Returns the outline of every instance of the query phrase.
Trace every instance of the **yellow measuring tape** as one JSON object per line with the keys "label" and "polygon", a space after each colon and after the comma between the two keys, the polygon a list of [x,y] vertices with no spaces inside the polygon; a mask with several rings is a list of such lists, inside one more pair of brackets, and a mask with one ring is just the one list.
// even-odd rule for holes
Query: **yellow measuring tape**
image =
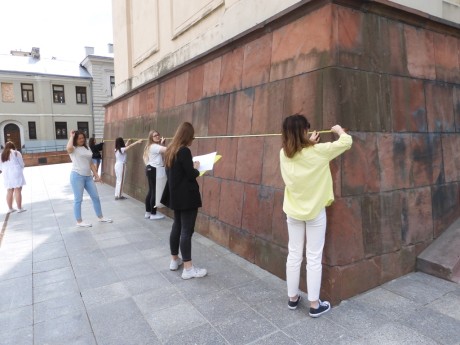
{"label": "yellow measuring tape", "polygon": [[[231,138],[240,138],[261,137],[281,136],[281,133],[273,133],[269,134],[257,134],[235,135],[226,135],[204,136],[196,136],[195,139],[210,139]],[[323,130],[315,132],[318,134],[330,133],[333,131],[329,130]],[[149,140],[146,138],[129,138],[126,140]],[[103,141],[116,141],[113,139],[103,139]],[[167,137],[166,140],[170,140],[174,138],[171,137]],[[313,130],[308,133],[313,134]]]}

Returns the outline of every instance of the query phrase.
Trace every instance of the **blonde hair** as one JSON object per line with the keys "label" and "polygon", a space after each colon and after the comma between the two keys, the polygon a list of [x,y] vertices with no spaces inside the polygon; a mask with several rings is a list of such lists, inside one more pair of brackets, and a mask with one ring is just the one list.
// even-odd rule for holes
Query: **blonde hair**
{"label": "blonde hair", "polygon": [[177,153],[181,147],[185,147],[190,145],[194,138],[194,129],[192,124],[188,122],[183,122],[178,128],[170,144],[167,148],[165,154],[165,166],[169,168],[171,167],[176,157]]}
{"label": "blonde hair", "polygon": [[146,146],[145,146],[143,154],[143,160],[146,165],[148,164],[149,160],[149,149],[151,145],[155,143],[153,140],[153,134],[159,134],[158,131],[154,130],[151,130],[149,133]]}

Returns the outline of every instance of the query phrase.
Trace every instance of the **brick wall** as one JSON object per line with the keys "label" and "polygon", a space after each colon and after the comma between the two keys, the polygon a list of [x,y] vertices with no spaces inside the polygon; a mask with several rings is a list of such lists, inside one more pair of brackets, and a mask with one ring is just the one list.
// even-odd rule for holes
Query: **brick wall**
{"label": "brick wall", "polygon": [[68,163],[71,162],[69,154],[65,151],[58,151],[54,152],[32,153],[23,154],[23,159],[26,167],[33,166],[44,165],[64,163]]}
{"label": "brick wall", "polygon": [[[106,113],[105,137],[146,137],[150,129],[156,129],[164,136],[172,136],[179,123],[189,121],[193,123],[197,136],[280,133],[283,118],[297,111],[306,114],[314,129],[328,128],[337,123],[349,129],[354,138],[353,148],[331,163],[336,201],[328,210],[328,228],[324,259],[323,296],[335,303],[413,270],[416,256],[459,216],[460,144],[460,72],[459,64],[460,32],[458,28],[403,12],[382,1],[377,4],[349,0],[342,6],[329,1],[314,1],[191,63],[110,104]],[[282,210],[283,190],[278,157],[281,144],[279,137],[197,139],[191,147],[193,154],[204,154],[215,150],[223,156],[213,172],[199,179],[203,201],[197,222],[198,232],[284,279],[287,250],[287,230]],[[129,152],[125,191],[140,200],[145,197],[146,185],[141,146]],[[105,145],[104,180],[113,184],[114,147]],[[332,140],[327,134],[322,141]]]}

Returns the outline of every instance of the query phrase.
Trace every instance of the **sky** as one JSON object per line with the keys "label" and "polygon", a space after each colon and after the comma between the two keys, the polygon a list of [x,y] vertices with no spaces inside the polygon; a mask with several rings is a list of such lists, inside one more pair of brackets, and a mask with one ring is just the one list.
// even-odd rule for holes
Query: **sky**
{"label": "sky", "polygon": [[80,62],[86,57],[84,46],[90,46],[95,48],[95,55],[105,55],[108,51],[107,44],[113,43],[112,10],[111,0],[0,0],[0,54],[10,54],[11,50],[30,51],[32,47],[39,47],[41,57],[46,58],[56,57],[58,59]]}

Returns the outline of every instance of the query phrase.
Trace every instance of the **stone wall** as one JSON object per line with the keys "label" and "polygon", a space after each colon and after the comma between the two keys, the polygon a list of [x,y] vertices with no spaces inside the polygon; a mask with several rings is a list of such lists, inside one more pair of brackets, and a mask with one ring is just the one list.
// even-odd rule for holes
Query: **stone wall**
{"label": "stone wall", "polygon": [[[154,128],[167,137],[171,137],[180,122],[191,121],[198,136],[280,133],[283,118],[297,111],[306,114],[315,129],[329,128],[337,123],[347,128],[354,138],[353,148],[331,163],[336,201],[328,210],[328,230],[324,256],[323,295],[335,303],[414,270],[416,256],[459,216],[460,144],[460,109],[459,28],[403,11],[384,1],[373,2],[349,0],[345,1],[311,1],[295,11],[279,17],[239,39],[109,104],[106,115],[105,138],[146,137],[149,130]],[[279,169],[280,136],[279,137],[197,139],[191,147],[194,154],[204,154],[215,150],[224,157],[212,172],[199,179],[203,201],[197,223],[198,232],[284,279],[287,250],[287,230],[282,210],[283,184]],[[140,200],[144,199],[146,188],[141,147],[129,152],[125,191]],[[113,184],[114,147],[107,144],[104,153],[104,180]],[[322,141],[332,140],[332,136],[324,135]]]}

